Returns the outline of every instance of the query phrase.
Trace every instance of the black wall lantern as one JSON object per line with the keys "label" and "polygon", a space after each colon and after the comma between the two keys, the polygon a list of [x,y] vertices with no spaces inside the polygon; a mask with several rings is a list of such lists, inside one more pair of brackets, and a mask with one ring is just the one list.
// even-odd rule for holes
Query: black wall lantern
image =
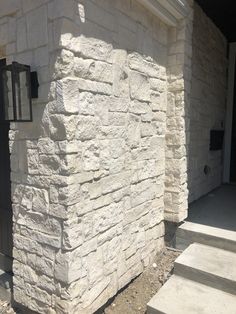
{"label": "black wall lantern", "polygon": [[28,122],[32,121],[32,98],[37,98],[38,94],[38,85],[37,72],[30,72],[30,66],[17,63],[18,62],[14,62],[9,65],[5,65],[0,67],[0,75],[2,94],[2,118],[6,121],[24,122]]}

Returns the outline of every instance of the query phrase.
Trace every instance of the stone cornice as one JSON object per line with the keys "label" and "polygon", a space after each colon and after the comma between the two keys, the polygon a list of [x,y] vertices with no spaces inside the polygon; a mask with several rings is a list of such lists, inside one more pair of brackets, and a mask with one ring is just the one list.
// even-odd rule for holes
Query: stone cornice
{"label": "stone cornice", "polygon": [[185,17],[188,13],[189,8],[187,3],[186,0],[138,0],[141,4],[151,11],[154,15],[158,16],[162,21],[171,26],[176,26],[179,20]]}

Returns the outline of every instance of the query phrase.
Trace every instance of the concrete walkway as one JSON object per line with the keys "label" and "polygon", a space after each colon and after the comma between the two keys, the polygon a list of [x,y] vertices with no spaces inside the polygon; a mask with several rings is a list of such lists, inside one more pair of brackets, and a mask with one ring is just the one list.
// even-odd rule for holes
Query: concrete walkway
{"label": "concrete walkway", "polygon": [[213,191],[206,196],[205,196],[191,204],[189,208],[189,214],[187,220],[191,222],[205,225],[234,231],[236,231],[236,185],[224,185],[219,188]]}
{"label": "concrete walkway", "polygon": [[191,205],[190,214],[187,221],[178,228],[176,235],[176,247],[185,251],[176,259],[174,267],[174,274],[150,301],[147,306],[147,314],[236,314],[236,186],[224,186]]}

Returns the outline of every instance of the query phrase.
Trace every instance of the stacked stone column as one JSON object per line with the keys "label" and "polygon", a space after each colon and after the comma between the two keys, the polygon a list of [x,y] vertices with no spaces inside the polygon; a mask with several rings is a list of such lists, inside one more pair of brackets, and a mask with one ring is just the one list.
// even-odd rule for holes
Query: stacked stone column
{"label": "stacked stone column", "polygon": [[188,167],[189,125],[189,112],[190,100],[191,78],[192,35],[192,11],[189,7],[189,13],[187,17],[178,23],[178,27],[169,29],[169,40],[168,63],[168,90],[167,113],[166,151],[165,192],[165,220],[177,223],[183,220],[187,217],[188,209],[188,175],[187,171]]}

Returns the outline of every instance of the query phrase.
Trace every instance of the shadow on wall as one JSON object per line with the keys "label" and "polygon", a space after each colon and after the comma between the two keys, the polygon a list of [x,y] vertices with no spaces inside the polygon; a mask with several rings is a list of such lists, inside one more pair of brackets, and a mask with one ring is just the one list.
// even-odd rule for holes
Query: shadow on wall
{"label": "shadow on wall", "polygon": [[194,10],[193,38],[192,75],[192,80],[190,114],[190,137],[188,169],[189,195],[189,203],[206,194],[217,187],[222,184],[222,174],[223,150],[215,151],[210,151],[210,130],[220,130],[224,129],[226,105],[227,55],[227,41],[210,19],[205,14],[199,6],[195,3]]}

